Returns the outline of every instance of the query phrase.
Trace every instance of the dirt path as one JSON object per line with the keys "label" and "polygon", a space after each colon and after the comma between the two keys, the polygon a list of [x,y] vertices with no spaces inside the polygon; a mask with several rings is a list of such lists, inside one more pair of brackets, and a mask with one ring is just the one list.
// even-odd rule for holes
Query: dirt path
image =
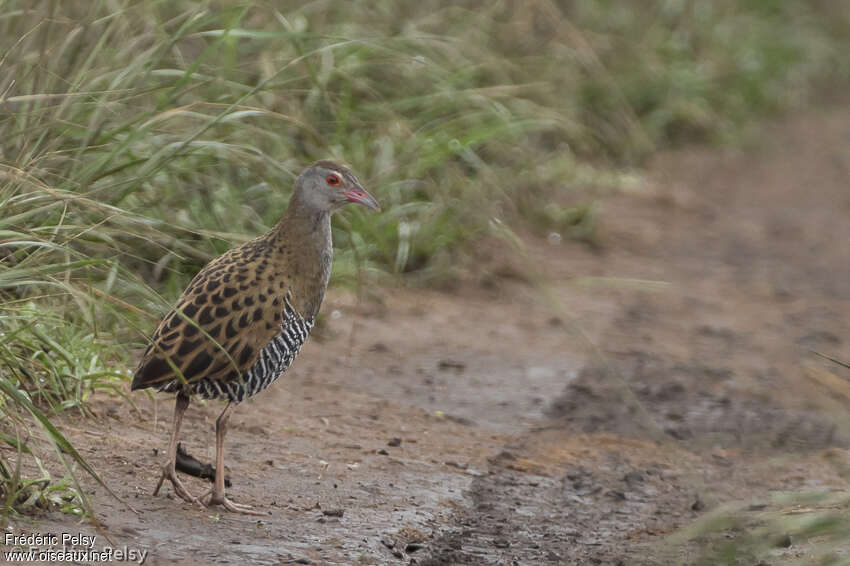
{"label": "dirt path", "polygon": [[[116,400],[98,401],[96,421],[69,421],[73,439],[110,484],[142,512],[139,518],[98,493],[98,514],[116,543],[150,549],[149,563],[364,564],[663,564],[694,561],[696,546],[667,544],[664,537],[721,502],[757,498],[771,491],[844,486],[830,463],[846,444],[843,416],[850,387],[808,352],[812,348],[850,359],[850,110],[845,105],[775,125],[758,151],[695,150],[662,156],[652,168],[650,187],[638,194],[606,198],[601,248],[593,250],[577,243],[531,245],[530,259],[544,270],[572,320],[559,317],[532,286],[501,282],[466,286],[451,295],[388,289],[377,303],[334,294],[325,308],[340,314],[330,318],[323,340],[310,343],[285,379],[236,410],[228,442],[232,498],[270,511],[262,520],[195,509],[176,500],[148,495],[157,475],[155,450],[165,447],[172,401],[139,399],[140,415]],[[183,437],[194,456],[213,459],[213,424],[219,405],[191,406]],[[54,514],[23,529],[88,531]],[[573,332],[577,326],[600,348],[595,352]],[[603,277],[587,286],[574,278]]]}
{"label": "dirt path", "polygon": [[[547,409],[550,420],[514,439],[505,452],[490,461],[489,474],[476,479],[468,492],[471,502],[434,546],[440,547],[425,564],[542,564],[653,564],[692,563],[699,555],[695,546],[671,546],[665,536],[721,502],[759,500],[772,490],[845,489],[831,462],[845,461],[847,383],[809,352],[811,348],[849,358],[850,317],[850,117],[843,107],[776,125],[759,151],[720,153],[699,149],[665,156],[653,166],[653,182],[647,193],[605,201],[606,236],[600,254],[545,250],[537,259],[550,262],[558,279],[586,275],[636,279],[644,283],[622,282],[617,290],[593,292],[594,301],[605,295],[616,310],[589,314],[604,317],[608,326],[592,337],[602,351],[602,359],[589,360]],[[582,322],[587,318],[575,289],[565,285],[561,291]],[[786,559],[806,557],[807,546],[797,544],[785,552]],[[500,539],[510,546],[499,552],[491,547]],[[648,281],[667,282],[662,288]]]}

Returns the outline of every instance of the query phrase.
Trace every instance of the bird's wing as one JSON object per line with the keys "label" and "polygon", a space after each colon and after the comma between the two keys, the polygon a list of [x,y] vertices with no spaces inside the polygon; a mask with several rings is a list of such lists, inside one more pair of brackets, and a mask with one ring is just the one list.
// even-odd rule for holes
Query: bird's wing
{"label": "bird's wing", "polygon": [[285,277],[263,257],[261,241],[253,241],[239,248],[231,250],[210,263],[195,277],[181,296],[175,307],[158,326],[134,376],[131,388],[163,387],[171,383],[193,383],[205,379],[223,383],[242,378],[258,360],[261,350],[285,329],[285,312],[289,290]]}

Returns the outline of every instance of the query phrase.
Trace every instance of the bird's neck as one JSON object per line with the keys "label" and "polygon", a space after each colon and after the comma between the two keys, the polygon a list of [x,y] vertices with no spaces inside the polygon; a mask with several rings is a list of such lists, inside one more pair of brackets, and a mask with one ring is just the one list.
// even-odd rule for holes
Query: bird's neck
{"label": "bird's neck", "polygon": [[306,319],[314,319],[318,313],[330,276],[333,254],[330,212],[317,210],[300,202],[297,197],[293,197],[288,208],[280,222],[274,227],[267,237],[283,263],[282,268],[288,279],[292,296],[292,303],[298,313]]}

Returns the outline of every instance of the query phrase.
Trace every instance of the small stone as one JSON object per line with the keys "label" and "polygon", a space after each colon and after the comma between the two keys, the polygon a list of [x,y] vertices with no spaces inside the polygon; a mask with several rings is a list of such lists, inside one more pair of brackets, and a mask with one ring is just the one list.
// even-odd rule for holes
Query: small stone
{"label": "small stone", "polygon": [[705,508],[705,504],[704,503],[698,495],[692,504],[690,508],[694,511],[700,511],[704,509]]}
{"label": "small stone", "polygon": [[379,449],[377,452],[377,454],[382,455],[389,455],[389,453],[384,449]]}
{"label": "small stone", "polygon": [[407,554],[413,553],[423,548],[425,546],[424,545],[414,542],[410,542],[412,543],[407,544],[405,548],[405,552],[409,553]]}
{"label": "small stone", "polygon": [[623,479],[627,484],[632,485],[639,483],[642,483],[644,478],[642,474],[636,471],[632,471],[625,474]]}
{"label": "small stone", "polygon": [[516,460],[516,456],[512,453],[506,450],[503,450],[497,454],[493,459],[496,460],[501,460],[512,461]]}
{"label": "small stone", "polygon": [[443,371],[453,369],[458,372],[462,372],[466,368],[466,364],[461,361],[450,359],[443,359],[438,362],[438,368]]}
{"label": "small stone", "polygon": [[322,510],[323,515],[329,517],[343,517],[344,513],[344,509],[324,509],[326,510]]}
{"label": "small stone", "polygon": [[387,445],[391,447],[397,447],[401,446],[403,440],[399,437],[393,437],[388,441]]}
{"label": "small stone", "polygon": [[775,546],[779,548],[788,548],[792,546],[792,541],[790,535],[786,534],[779,537],[775,542]]}

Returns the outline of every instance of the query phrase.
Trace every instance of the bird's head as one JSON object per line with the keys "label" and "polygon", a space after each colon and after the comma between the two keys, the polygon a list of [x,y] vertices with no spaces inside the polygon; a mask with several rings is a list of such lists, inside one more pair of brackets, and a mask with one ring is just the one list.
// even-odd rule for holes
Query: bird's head
{"label": "bird's head", "polygon": [[349,202],[358,203],[374,210],[381,210],[378,202],[360,184],[350,169],[334,162],[325,160],[314,163],[306,168],[297,179],[295,187],[296,195],[300,202],[315,210],[333,212]]}

